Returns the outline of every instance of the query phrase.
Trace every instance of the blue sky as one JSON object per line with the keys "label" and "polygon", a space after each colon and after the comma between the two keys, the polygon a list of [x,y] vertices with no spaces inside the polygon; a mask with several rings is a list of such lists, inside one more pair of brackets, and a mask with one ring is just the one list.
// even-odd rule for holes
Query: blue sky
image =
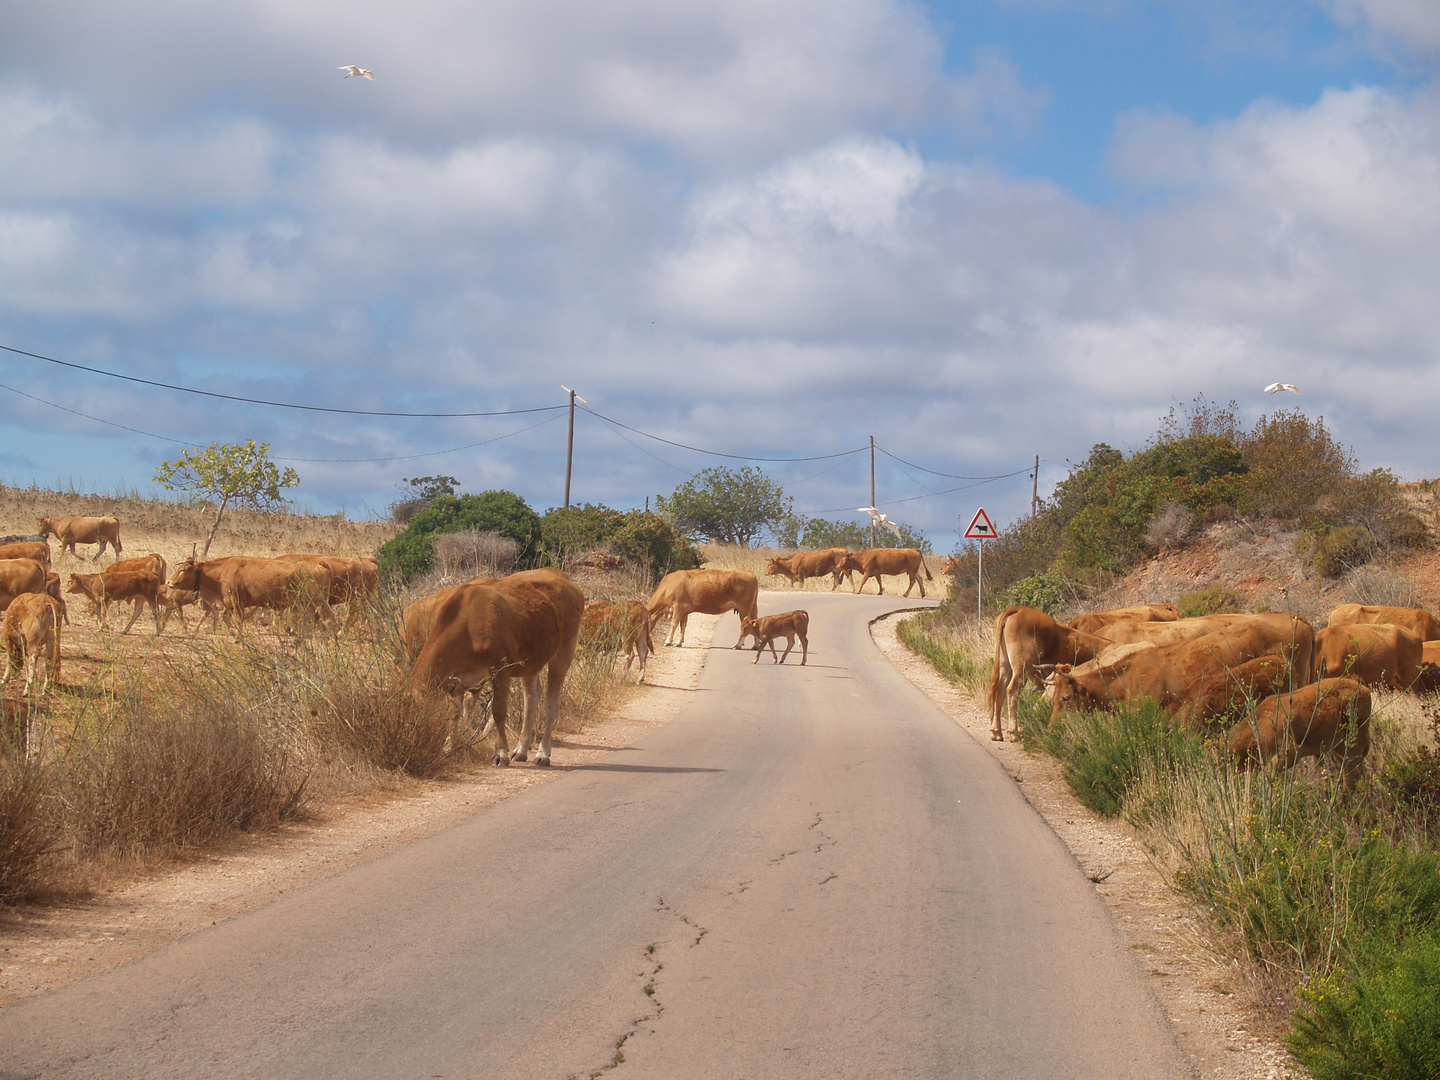
{"label": "blue sky", "polygon": [[[498,411],[562,404],[569,384],[599,413],[668,443],[579,416],[573,497],[629,508],[701,468],[744,461],[688,451],[672,443],[758,458],[807,458],[880,445],[877,501],[946,549],[981,501],[1001,525],[1029,507],[1028,465],[1040,454],[1042,492],[1099,441],[1138,449],[1172,404],[1235,399],[1245,420],[1282,405],[1321,415],[1362,460],[1416,478],[1440,473],[1431,419],[1440,382],[1440,94],[1440,7],[1420,0],[1292,0],[1271,4],[1042,0],[916,4],[895,0],[634,0],[603,6],[564,0],[373,2],[237,0],[224,6],[155,1],[12,7],[0,45],[0,346],[215,393],[373,411]],[[301,473],[301,507],[379,514],[402,477],[446,472],[472,491],[507,486],[543,510],[562,498],[565,424],[546,415],[427,419],[300,413],[135,385],[0,352],[0,480],[101,490],[141,486],[179,445],[258,438]],[[808,513],[834,513],[868,501],[868,456],[762,463]],[[1303,397],[1276,403],[1259,390],[1276,379],[1301,384]],[[376,81],[342,78],[346,62],[373,68]]]}

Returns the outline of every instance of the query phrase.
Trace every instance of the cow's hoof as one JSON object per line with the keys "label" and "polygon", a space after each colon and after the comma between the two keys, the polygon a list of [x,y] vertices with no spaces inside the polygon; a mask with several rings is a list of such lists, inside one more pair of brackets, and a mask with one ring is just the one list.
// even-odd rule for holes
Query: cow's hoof
{"label": "cow's hoof", "polygon": [[511,752],[510,759],[513,762],[526,762],[529,754],[516,750]]}
{"label": "cow's hoof", "polygon": [[505,754],[497,753],[494,758],[493,764],[498,767],[508,767],[510,760]]}
{"label": "cow's hoof", "polygon": [[549,756],[538,755],[535,759],[535,765],[538,767],[549,767],[551,763]]}
{"label": "cow's hoof", "polygon": [[992,731],[991,736],[992,741],[1005,741],[1004,738],[1003,733],[999,732]]}

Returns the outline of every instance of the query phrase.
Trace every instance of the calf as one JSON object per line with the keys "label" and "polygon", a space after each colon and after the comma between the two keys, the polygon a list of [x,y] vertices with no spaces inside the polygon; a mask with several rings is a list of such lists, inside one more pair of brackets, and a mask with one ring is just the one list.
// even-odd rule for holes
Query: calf
{"label": "calf", "polygon": [[1340,762],[1347,790],[1354,787],[1370,746],[1368,722],[1371,714],[1371,693],[1355,678],[1328,678],[1287,694],[1278,694],[1260,701],[1253,718],[1242,720],[1233,731],[1229,741],[1229,752],[1242,768],[1252,768],[1261,763],[1277,762],[1286,768],[1294,765],[1302,756],[1329,757]]}
{"label": "calf", "polygon": [[638,683],[644,681],[647,657],[654,647],[650,632],[650,621],[644,605],[637,601],[622,602],[594,601],[586,605],[580,631],[581,645],[595,644],[603,647],[618,644],[619,653],[626,658],[624,675],[626,677],[637,654],[640,662]]}
{"label": "calf", "polygon": [[[754,635],[756,656],[752,663],[757,663],[766,645],[770,646],[775,663],[783,663],[792,649],[797,637],[802,645],[802,667],[808,659],[808,611],[798,609],[774,615],[742,619],[742,634]],[[787,641],[787,647],[783,655],[777,657],[774,640],[783,635]]]}
{"label": "calf", "polygon": [[1175,722],[1199,730],[1209,723],[1230,716],[1249,705],[1271,696],[1296,689],[1298,685],[1290,664],[1285,659],[1275,656],[1262,656],[1218,672],[1206,672],[1194,679],[1183,692],[1186,702],[1175,715]]}
{"label": "calf", "polygon": [[46,593],[30,593],[17,598],[7,609],[4,616],[3,631],[7,655],[5,675],[0,683],[8,684],[13,668],[19,666],[26,670],[26,679],[23,693],[28,696],[36,677],[40,676],[40,695],[44,694],[48,684],[43,665],[48,661],[52,680],[59,685],[61,662],[59,639],[60,605]]}
{"label": "calf", "polygon": [[[161,583],[157,595],[157,602],[161,612],[160,627],[162,631],[172,611],[179,618],[183,626],[188,632],[188,625],[182,608],[201,600],[198,590],[185,590],[176,588],[166,583]],[[202,621],[211,613],[207,608],[201,616]]]}
{"label": "calf", "polygon": [[109,603],[132,600],[134,604],[132,615],[122,634],[127,634],[147,603],[151,610],[158,634],[161,628],[158,601],[159,588],[162,583],[158,576],[147,571],[123,571],[91,574],[72,573],[67,592],[86,596],[100,607],[100,628],[105,629]]}

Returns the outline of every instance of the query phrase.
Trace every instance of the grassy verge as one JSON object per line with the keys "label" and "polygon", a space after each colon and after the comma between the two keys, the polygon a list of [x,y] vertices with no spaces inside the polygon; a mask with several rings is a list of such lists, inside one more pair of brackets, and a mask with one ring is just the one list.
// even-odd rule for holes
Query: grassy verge
{"label": "grassy verge", "polygon": [[[487,761],[494,747],[477,739],[490,703],[484,693],[464,727],[452,726],[454,708],[446,697],[419,697],[410,691],[393,631],[400,601],[392,599],[377,610],[365,631],[343,635],[252,632],[242,645],[223,635],[152,638],[143,648],[110,635],[111,652],[99,658],[98,675],[53,690],[42,713],[10,716],[0,735],[0,903],[73,894],[180,859],[223,848],[237,837],[312,817],[343,796],[402,787]],[[585,643],[566,681],[557,731],[576,731],[609,707],[623,690],[615,659],[619,640]],[[20,754],[20,723],[33,723],[32,753]],[[509,712],[512,733],[522,716],[518,686]]]}
{"label": "grassy verge", "polygon": [[[1146,701],[1103,713],[1062,715],[1052,721],[1049,703],[1036,692],[1021,698],[1020,726],[1028,747],[1057,757],[1077,798],[1104,815],[1119,816],[1134,826],[1178,889],[1191,896],[1267,975],[1278,999],[1294,1003],[1288,1044],[1295,1058],[1321,1080],[1440,1077],[1440,706],[1422,706],[1412,698],[1377,697],[1368,775],[1355,792],[1346,792],[1338,778],[1313,767],[1278,773],[1237,771],[1228,759],[1223,738],[1206,738],[1172,727],[1168,714]],[[957,660],[964,634],[936,615],[931,623],[910,619],[902,639],[947,677],[975,691],[980,654],[974,645]]]}

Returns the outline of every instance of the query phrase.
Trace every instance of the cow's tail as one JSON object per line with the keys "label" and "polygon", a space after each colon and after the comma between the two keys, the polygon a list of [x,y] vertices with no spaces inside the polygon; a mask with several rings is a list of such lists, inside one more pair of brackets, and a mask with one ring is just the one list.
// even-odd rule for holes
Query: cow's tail
{"label": "cow's tail", "polygon": [[997,618],[995,626],[996,644],[990,685],[989,704],[992,721],[999,715],[1000,701],[1006,689],[1001,686],[1002,676],[1002,669],[1006,666],[1007,658],[1004,642],[1004,625],[1015,609],[1011,608],[1002,612]]}
{"label": "cow's tail", "polygon": [[921,556],[921,566],[925,573],[926,581],[933,581],[933,577],[924,558],[923,553]]}

